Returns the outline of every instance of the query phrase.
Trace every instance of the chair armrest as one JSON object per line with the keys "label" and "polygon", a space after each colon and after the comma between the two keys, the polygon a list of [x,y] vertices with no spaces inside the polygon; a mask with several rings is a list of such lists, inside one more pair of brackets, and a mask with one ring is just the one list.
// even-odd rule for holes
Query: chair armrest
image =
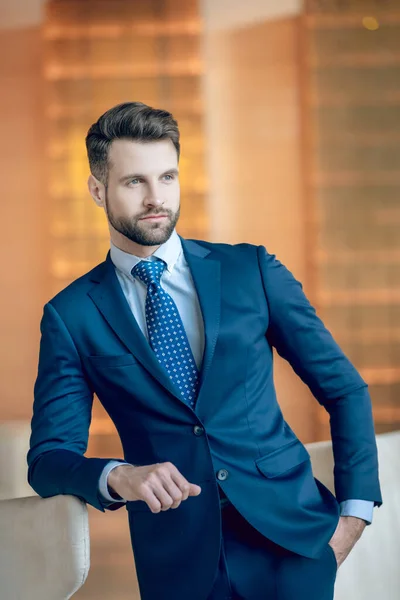
{"label": "chair armrest", "polygon": [[28,598],[32,600],[68,600],[83,584],[87,577],[90,565],[90,551],[88,513],[86,504],[75,496],[60,495],[48,498],[34,497],[19,498],[0,501],[0,567],[1,597],[18,600]]}
{"label": "chair armrest", "polygon": [[[380,482],[382,490],[383,506],[374,509],[372,525],[365,528],[362,536],[339,569],[335,585],[335,600],[375,600],[380,597],[389,600],[398,600],[400,585],[400,571],[398,567],[400,552],[400,521],[399,517],[400,495],[400,430],[376,435],[378,453]],[[314,476],[322,482],[333,492],[333,460],[332,445],[329,440],[306,445],[311,457]]]}

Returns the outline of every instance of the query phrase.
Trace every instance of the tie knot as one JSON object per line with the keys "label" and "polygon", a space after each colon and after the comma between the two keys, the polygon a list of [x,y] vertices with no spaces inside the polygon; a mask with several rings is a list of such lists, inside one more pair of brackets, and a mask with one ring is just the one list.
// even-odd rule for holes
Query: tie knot
{"label": "tie knot", "polygon": [[133,268],[131,272],[134,277],[140,279],[147,287],[152,283],[159,284],[162,275],[166,267],[166,263],[162,260],[158,258],[153,261],[141,261]]}

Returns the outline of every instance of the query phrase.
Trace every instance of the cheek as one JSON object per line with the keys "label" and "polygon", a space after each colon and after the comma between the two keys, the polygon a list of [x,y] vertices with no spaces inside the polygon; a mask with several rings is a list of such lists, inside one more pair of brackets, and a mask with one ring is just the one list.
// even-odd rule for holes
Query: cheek
{"label": "cheek", "polygon": [[169,186],[168,190],[167,191],[166,196],[171,202],[171,204],[175,204],[177,205],[179,204],[180,194],[180,188],[179,183]]}
{"label": "cheek", "polygon": [[135,189],[124,187],[120,187],[116,189],[115,196],[115,204],[119,209],[124,210],[131,210],[140,202],[141,196],[139,189]]}

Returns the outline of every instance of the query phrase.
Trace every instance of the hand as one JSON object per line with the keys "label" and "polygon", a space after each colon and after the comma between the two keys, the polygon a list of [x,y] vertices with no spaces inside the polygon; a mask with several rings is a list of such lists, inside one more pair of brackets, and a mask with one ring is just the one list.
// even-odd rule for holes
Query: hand
{"label": "hand", "polygon": [[360,537],[366,525],[365,521],[359,518],[350,516],[344,516],[339,519],[338,525],[333,536],[329,542],[329,545],[333,548],[339,568],[346,558]]}
{"label": "hand", "polygon": [[126,500],[131,501],[141,500],[145,501],[153,513],[158,513],[173,508],[177,508],[181,502],[191,496],[198,496],[201,492],[200,486],[188,482],[174,465],[168,462],[142,466],[122,465],[113,469],[108,475],[108,485],[118,494]]}

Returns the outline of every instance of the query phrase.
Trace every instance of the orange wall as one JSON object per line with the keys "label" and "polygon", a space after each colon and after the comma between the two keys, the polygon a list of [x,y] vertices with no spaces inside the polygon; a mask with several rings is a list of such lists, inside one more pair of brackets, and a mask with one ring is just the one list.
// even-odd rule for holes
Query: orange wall
{"label": "orange wall", "polygon": [[45,278],[43,221],[45,208],[44,203],[41,149],[43,134],[41,119],[42,105],[40,73],[42,52],[39,28],[0,31],[0,107],[1,221],[0,254],[1,258],[0,329],[1,333],[0,356],[0,421],[7,419],[29,418],[31,413],[34,380],[36,375],[39,337],[39,324],[45,297]]}
{"label": "orange wall", "polygon": [[[245,241],[264,245],[282,261],[307,288],[305,229],[306,222],[302,190],[301,155],[301,141],[299,29],[301,25],[296,17],[282,20],[261,23],[229,31],[207,31],[205,43],[206,67],[205,83],[207,111],[208,168],[210,175],[210,189],[209,208],[212,240],[233,243]],[[279,400],[288,421],[305,442],[316,439],[315,403],[309,391],[293,372],[287,363],[278,357],[276,364],[276,381]]]}

